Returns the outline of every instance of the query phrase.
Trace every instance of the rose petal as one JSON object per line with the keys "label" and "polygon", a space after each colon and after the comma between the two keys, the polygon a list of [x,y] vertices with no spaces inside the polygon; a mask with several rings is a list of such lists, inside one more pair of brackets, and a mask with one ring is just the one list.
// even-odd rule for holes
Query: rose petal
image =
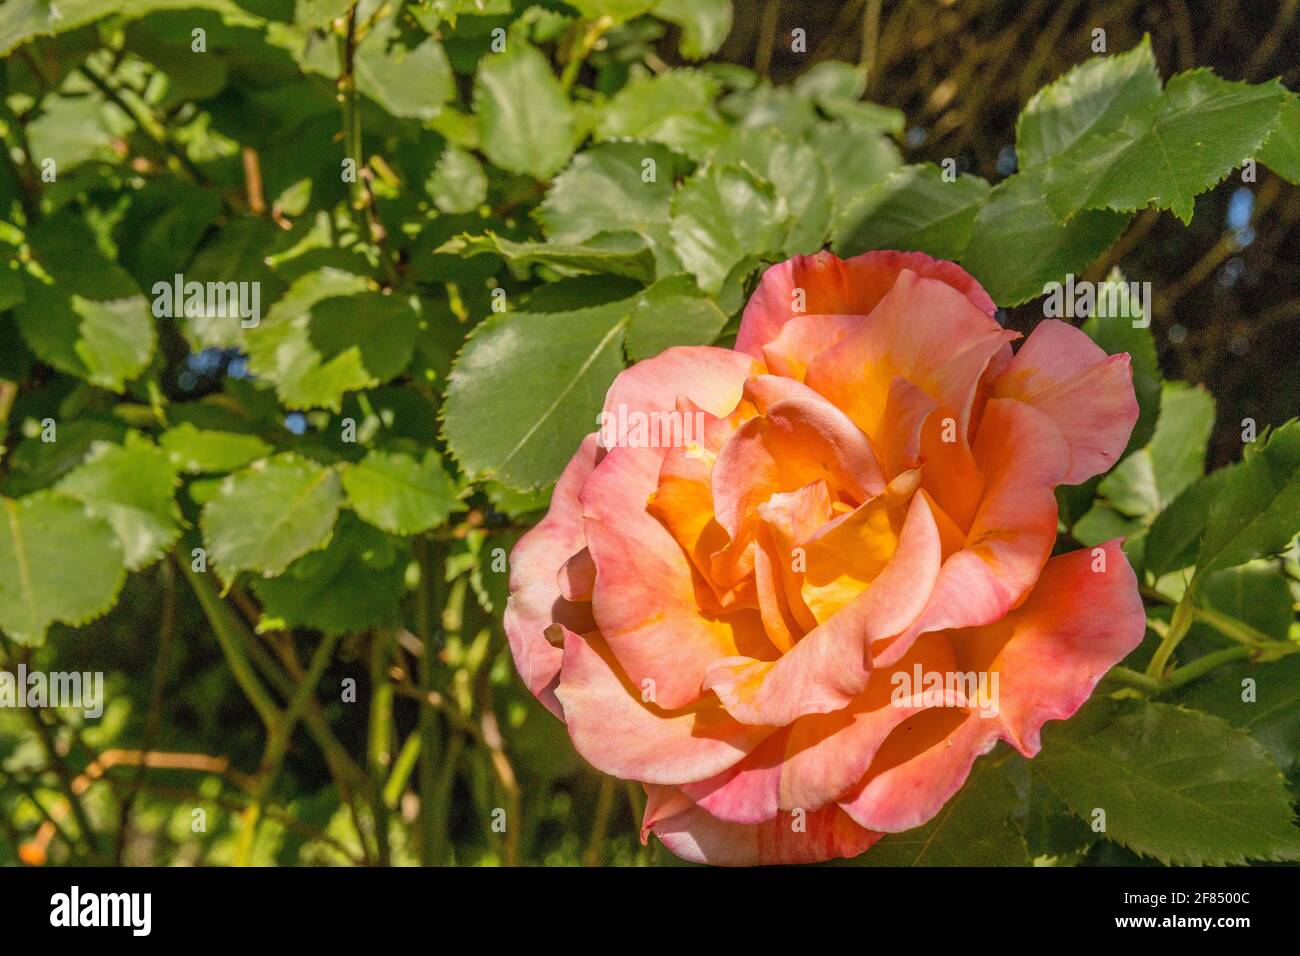
{"label": "rose petal", "polygon": [[999,729],[995,721],[981,718],[956,708],[930,708],[910,718],[895,729],[877,752],[872,765],[861,782],[839,805],[859,825],[886,832],[902,832],[921,825],[931,819],[963,785],[975,760],[996,745]]}
{"label": "rose petal", "polygon": [[761,525],[755,539],[754,562],[754,581],[760,612],[767,635],[783,654],[790,651],[804,631],[795,617],[787,596],[782,562],[783,558],[767,527]]}
{"label": "rose petal", "polygon": [[1026,756],[1033,757],[1040,749],[1040,732],[1045,721],[1070,718],[1089,697],[1100,678],[1139,644],[1145,632],[1145,614],[1134,572],[1117,539],[1093,549],[1084,549],[1050,558],[1026,601],[1002,620],[972,631],[951,632],[961,669],[999,673],[999,723],[1005,730],[1003,736]]}
{"label": "rose petal", "polygon": [[768,269],[744,311],[736,342],[736,350],[760,357],[764,346],[776,339],[783,325],[795,316],[796,290],[804,290],[803,313],[826,315],[868,315],[892,287],[900,272],[906,269],[942,281],[964,295],[980,310],[991,316],[995,310],[993,302],[973,278],[954,263],[938,260],[917,252],[872,251],[843,261],[829,252],[795,257]]}
{"label": "rose petal", "polygon": [[817,355],[833,346],[865,319],[864,315],[796,315],[784,324],[775,338],[763,346],[762,353],[766,366],[771,372],[794,381],[803,382],[808,366]]}
{"label": "rose petal", "polygon": [[[769,864],[805,864],[860,855],[880,838],[880,834],[862,829],[835,805],[801,816],[781,813],[771,820],[757,825],[747,825],[722,821],[694,805],[670,814],[662,812],[679,806],[669,796],[648,801],[643,833],[654,832],[671,852],[686,861],[724,866],[745,866]],[[652,809],[659,812],[651,818]]]}
{"label": "rose petal", "polygon": [[587,545],[597,570],[592,599],[593,614],[603,636],[633,682],[640,687],[647,678],[654,682],[656,702],[668,709],[682,707],[697,699],[705,671],[716,659],[739,653],[764,658],[775,657],[777,652],[764,633],[758,611],[744,610],[721,616],[709,615],[701,607],[700,590],[707,588],[672,535],[646,509],[646,501],[655,489],[663,453],[658,449],[620,447],[611,450],[591,474],[581,492]]}
{"label": "rose petal", "polygon": [[873,312],[833,347],[821,353],[809,364],[805,382],[836,405],[876,443],[882,439],[890,386],[898,375],[956,411],[960,433],[964,437],[977,386],[989,362],[1017,333],[1005,330],[948,284],[904,270]]}
{"label": "rose petal", "polygon": [[730,544],[712,557],[711,577],[730,587],[753,572],[754,538],[759,521],[758,508],[775,494],[794,490],[821,479],[829,482],[832,492],[844,491],[861,502],[880,492],[885,485],[869,441],[842,413],[819,396],[809,395],[775,401],[765,415],[746,421],[722,447],[712,470],[711,487],[717,522],[729,533]]}
{"label": "rose petal", "polygon": [[905,629],[925,605],[938,574],[940,551],[939,533],[924,496],[914,495],[894,558],[864,592],[828,621],[804,636],[791,651],[773,662],[740,658],[720,659],[708,668],[703,686],[717,694],[733,717],[745,723],[785,727],[802,715],[831,712],[843,708],[865,689],[871,670],[869,643]]}
{"label": "rose petal", "polygon": [[747,402],[726,418],[718,418],[698,410],[688,399],[679,399],[678,410],[686,414],[698,413],[704,416],[703,434],[699,443],[668,449],[663,460],[656,489],[651,493],[647,508],[669,531],[713,590],[717,609],[728,608],[743,602],[743,594],[713,579],[711,556],[729,543],[730,537],[715,517],[711,485],[713,464],[723,444],[753,413]]}
{"label": "rose petal", "polygon": [[[817,621],[803,600],[802,591],[803,572],[796,570],[795,549],[810,538],[834,516],[828,484],[823,480],[819,480],[794,491],[775,494],[757,509],[774,549],[772,570],[778,577],[784,590],[784,603],[797,625],[800,637],[817,626]],[[807,564],[805,553],[799,565]]]}
{"label": "rose petal", "polygon": [[804,602],[818,622],[823,623],[854,599],[877,578],[896,552],[911,499],[919,485],[919,471],[901,473],[880,494],[849,512],[839,515],[802,542],[805,569],[801,590]]}
{"label": "rose petal", "polygon": [[588,549],[584,547],[563,564],[557,573],[557,585],[566,601],[573,602],[590,603],[595,576],[595,566]]}
{"label": "rose petal", "polygon": [[881,442],[886,474],[891,478],[922,463],[922,485],[947,517],[965,531],[969,528],[984,493],[985,480],[976,464],[965,436],[960,433],[957,414],[949,407],[900,377],[896,377],[891,385],[887,400]]}
{"label": "rose petal", "polygon": [[992,383],[993,395],[1012,398],[1031,404],[1051,417],[1071,447],[1071,466],[1062,483],[1075,485],[1112,468],[1125,448],[1140,411],[1132,384],[1131,360],[1127,353],[1109,356],[1083,332],[1059,320],[1044,320],[1038,324],[1003,373]]}
{"label": "rose petal", "polygon": [[745,522],[759,505],[778,492],[794,490],[817,480],[827,480],[834,491],[844,490],[861,502],[881,492],[885,484],[873,450],[866,436],[834,406],[817,396],[807,395],[779,400],[770,406],[763,416],[749,420],[723,445],[713,469],[712,487],[718,521],[736,540]]}
{"label": "rose petal", "polygon": [[636,687],[621,678],[603,641],[595,633],[582,636],[566,630],[560,683],[556,693],[564,709],[568,730],[576,749],[595,767],[614,776],[651,783],[683,783],[709,779],[740,761],[770,733],[772,729],[744,726],[731,719],[720,706],[707,704],[674,714],[651,704],[643,703]]}
{"label": "rose petal", "polygon": [[604,406],[606,412],[616,414],[621,404],[631,411],[674,411],[681,396],[689,399],[694,405],[716,417],[725,417],[733,411],[740,400],[745,379],[762,371],[762,366],[751,357],[729,349],[700,346],[672,347],[652,358],[637,363],[619,374],[608,390]]}
{"label": "rose petal", "polygon": [[975,442],[974,457],[987,482],[985,494],[970,528],[965,548],[945,560],[927,607],[907,632],[872,651],[878,667],[894,664],[917,634],[932,630],[972,627],[996,621],[1018,603],[1033,585],[1052,548],[1056,536],[1057,508],[1053,490],[1063,477],[1069,461],[1068,445],[1048,416],[1031,406],[1009,399],[991,399]]}
{"label": "rose petal", "polygon": [[579,490],[593,469],[597,450],[595,434],[587,436],[558,480],[552,495],[550,510],[542,521],[520,538],[510,557],[509,599],[504,615],[504,626],[517,669],[525,684],[552,713],[562,716],[554,694],[554,683],[561,667],[562,653],[544,638],[546,628],[557,621],[585,629],[591,626],[589,606],[575,606],[566,601],[557,581],[557,576],[568,560],[585,546]]}
{"label": "rose petal", "polygon": [[778,813],[778,797],[783,758],[787,749],[789,730],[781,729],[771,734],[740,762],[712,779],[681,785],[681,792],[702,809],[720,820],[743,824],[757,824],[773,819]]}
{"label": "rose petal", "polygon": [[[798,718],[790,729],[786,758],[780,774],[780,809],[790,810],[801,807],[807,810],[819,809],[845,795],[863,777],[876,752],[896,726],[932,704],[918,692],[901,697],[900,690],[906,686],[895,680],[895,674],[904,674],[911,683],[914,667],[920,665],[924,674],[952,672],[955,659],[946,636],[937,633],[921,636],[894,669],[873,671],[865,689],[846,709],[829,714],[810,715]],[[944,699],[949,706],[964,705],[964,699]]]}

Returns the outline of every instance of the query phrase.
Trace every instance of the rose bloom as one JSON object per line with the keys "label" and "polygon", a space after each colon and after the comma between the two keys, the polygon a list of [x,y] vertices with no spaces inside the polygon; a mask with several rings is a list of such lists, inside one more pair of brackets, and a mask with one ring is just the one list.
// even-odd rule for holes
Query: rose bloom
{"label": "rose bloom", "polygon": [[[514,548],[505,624],[515,661],[528,688],[565,723],[577,751],[604,773],[642,783],[648,795],[641,840],[651,832],[683,859],[727,865],[812,862],[861,854],[882,836],[924,825],[962,785],[975,760],[1002,739],[1030,758],[1038,752],[1043,722],[1072,716],[1104,674],[1140,642],[1145,624],[1137,583],[1118,541],[1052,557],[1059,519],[1054,487],[1086,481],[1117,462],[1138,415],[1128,354],[1109,356],[1080,331],[1055,319],[1041,322],[1015,353],[986,292],[959,266],[915,253],[873,252],[844,261],[825,252],[770,267],[745,309],[734,348],[674,347],[621,373],[607,392],[604,420],[629,426],[587,436],[557,482],[548,515]],[[997,697],[990,703],[951,675],[977,676]]]}

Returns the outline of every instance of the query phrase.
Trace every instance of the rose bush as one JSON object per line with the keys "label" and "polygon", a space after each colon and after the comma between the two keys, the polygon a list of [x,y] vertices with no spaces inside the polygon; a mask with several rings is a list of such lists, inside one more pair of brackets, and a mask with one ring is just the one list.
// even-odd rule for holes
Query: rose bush
{"label": "rose bush", "polygon": [[[885,833],[907,830],[930,820],[963,784],[976,758],[1002,740],[1033,757],[1044,721],[1072,716],[1104,673],[1138,644],[1145,629],[1136,579],[1118,542],[1051,557],[1058,517],[1054,489],[1105,472],[1122,453],[1138,414],[1128,354],[1109,356],[1080,331],[1057,320],[1042,321],[1014,354],[989,296],[961,267],[917,253],[873,252],[843,261],[825,252],[769,268],[744,311],[734,348],[676,347],[623,371],[606,394],[609,421],[677,412],[681,422],[703,421],[703,433],[667,443],[628,433],[588,435],[557,483],[549,513],[514,550],[505,623],[517,667],[530,690],[565,723],[577,751],[603,772],[643,783],[649,795],[642,828],[684,859],[721,864],[795,863],[858,855]],[[950,679],[942,693],[924,693],[912,675],[978,675],[999,692],[995,708],[983,708]]]}

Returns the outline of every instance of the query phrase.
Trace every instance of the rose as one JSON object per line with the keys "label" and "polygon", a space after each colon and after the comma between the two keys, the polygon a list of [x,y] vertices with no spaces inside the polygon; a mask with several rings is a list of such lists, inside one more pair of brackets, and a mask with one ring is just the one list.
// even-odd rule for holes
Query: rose
{"label": "rose", "polygon": [[1080,331],[1055,319],[1041,322],[1014,355],[988,296],[960,267],[915,253],[875,252],[844,261],[824,252],[769,268],[743,314],[735,348],[676,347],[623,371],[608,390],[603,423],[669,416],[703,425],[668,447],[607,429],[587,437],[555,486],[549,514],[516,545],[504,625],[525,684],[566,724],[576,749],[601,771],[645,784],[648,798],[643,826],[682,858],[724,864],[809,862],[861,853],[882,835],[923,825],[962,786],[975,759],[1002,739],[1033,757],[1044,721],[1072,716],[1104,673],[1140,642],[1145,622],[1137,584],[1118,543],[1050,557],[1057,531],[1056,485],[1080,483],[1115,464],[1138,416],[1128,354],[1108,356]]}

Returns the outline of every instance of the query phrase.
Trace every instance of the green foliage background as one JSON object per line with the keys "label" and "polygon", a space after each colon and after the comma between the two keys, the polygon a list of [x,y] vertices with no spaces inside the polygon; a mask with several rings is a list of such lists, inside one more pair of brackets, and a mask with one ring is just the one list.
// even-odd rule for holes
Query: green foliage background
{"label": "green foliage background", "polygon": [[[1192,291],[1296,244],[1300,147],[1297,77],[1226,79],[1121,19],[1100,53],[1086,5],[1063,4],[1041,35],[1074,38],[1078,67],[1015,98],[1018,118],[979,108],[1016,90],[970,73],[1022,31],[1015,4],[969,3],[914,28],[916,5],[847,4],[832,12],[698,0],[428,0],[422,3],[332,0],[6,0],[1,7],[0,406],[5,429],[0,471],[0,659],[5,670],[105,671],[106,713],[0,709],[0,862],[642,864],[665,854],[639,845],[640,788],[596,775],[515,677],[500,624],[509,547],[546,507],[549,491],[621,367],[676,344],[727,343],[764,265],[814,250],[916,249],[964,263],[1022,330],[1040,318],[1043,285],[1066,276],[1147,279],[1152,237],[1213,221],[1206,252],[1182,279],[1160,277],[1149,325],[1092,317],[1082,326],[1106,351],[1131,353],[1142,414],[1127,456],[1107,477],[1060,493],[1062,551],[1124,535],[1151,609],[1148,638],[1072,722],[1050,725],[1035,762],[996,750],[937,818],[916,832],[888,837],[859,862],[870,864],[1184,863],[1300,860],[1300,625],[1300,450],[1294,349],[1275,354],[1251,392],[1178,346],[1205,326],[1184,313]],[[259,284],[260,322],[203,314],[158,316],[157,295],[181,273],[186,281]],[[984,35],[991,21],[1005,33],[916,90],[944,58],[936,37]],[[1294,322],[1294,292],[1266,271],[1253,280],[1269,308],[1260,330]],[[1007,144],[989,160],[977,116]],[[1258,28],[1261,47],[1288,24],[1282,12]],[[1060,72],[1035,53],[1021,76]],[[1233,403],[1217,405],[1205,383],[1231,385]]]}

